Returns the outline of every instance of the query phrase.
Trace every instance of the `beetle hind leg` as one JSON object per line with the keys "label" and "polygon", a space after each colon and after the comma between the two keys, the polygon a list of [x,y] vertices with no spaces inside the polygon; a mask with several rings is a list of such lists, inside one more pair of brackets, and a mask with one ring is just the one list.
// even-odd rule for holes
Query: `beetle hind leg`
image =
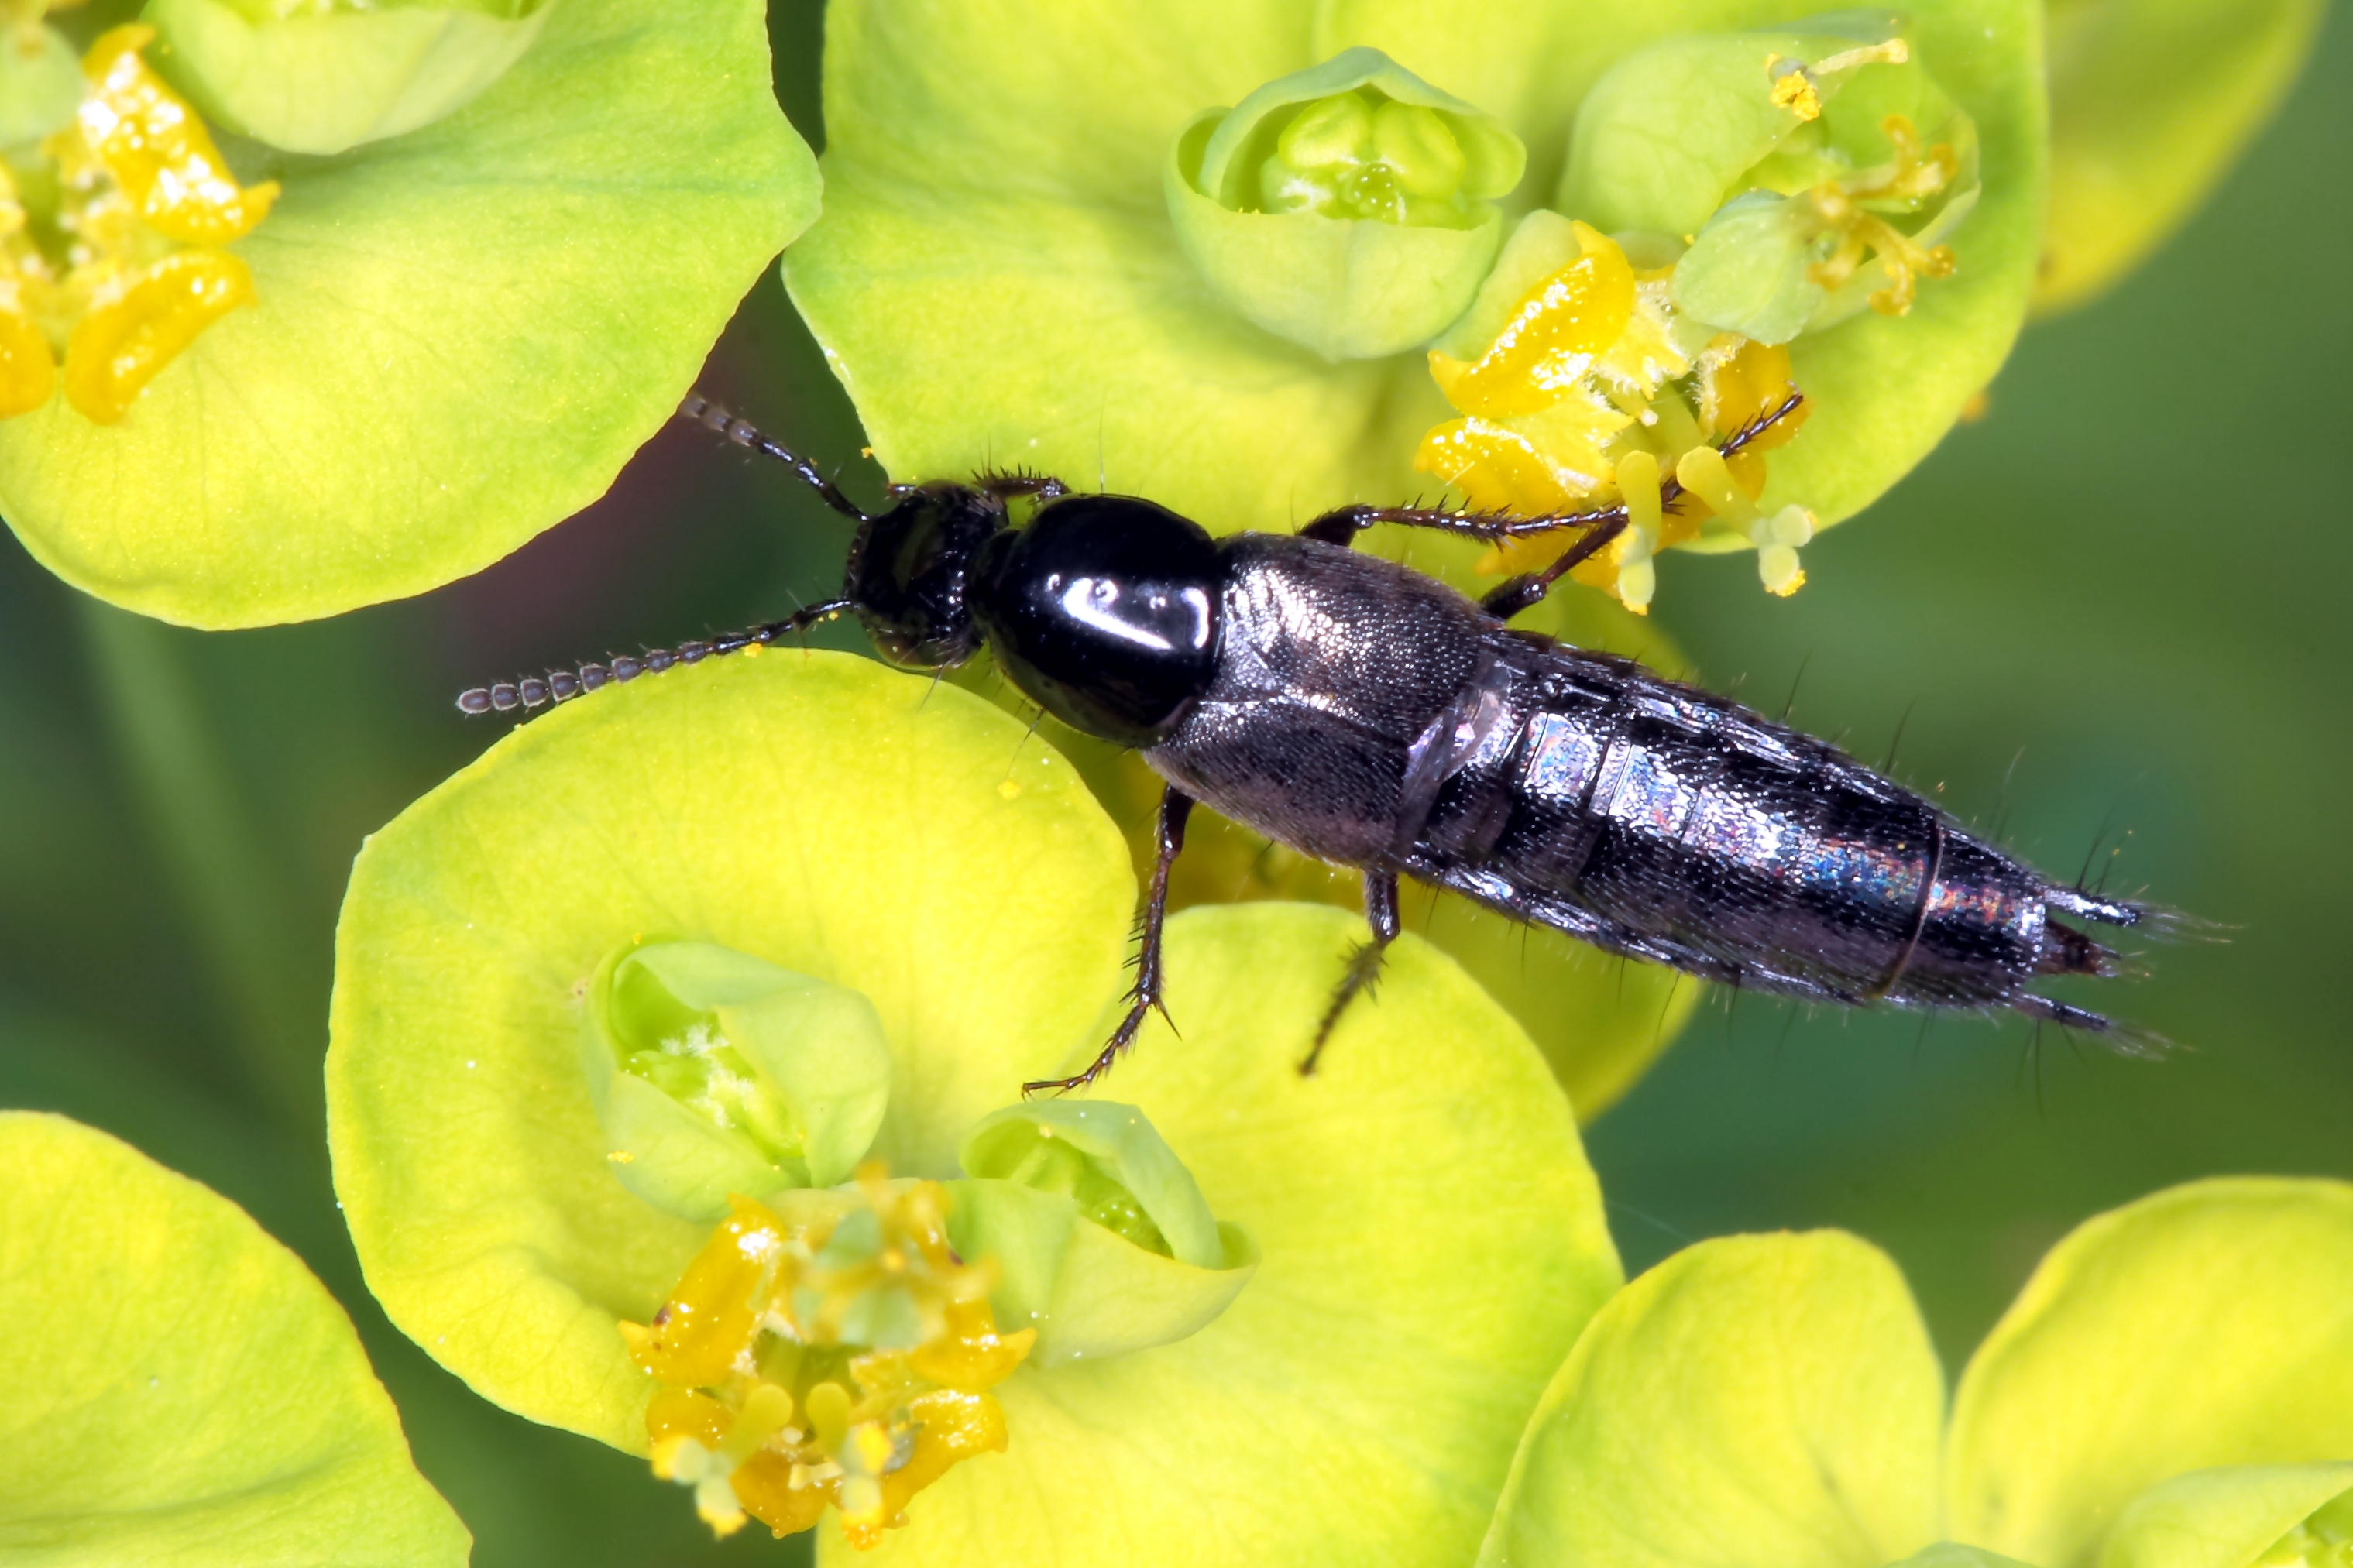
{"label": "beetle hind leg", "polygon": [[1399,932],[1398,877],[1390,872],[1366,872],[1365,879],[1365,913],[1373,936],[1352,952],[1348,965],[1319,1024],[1311,1050],[1297,1068],[1302,1076],[1312,1076],[1331,1034],[1352,999],[1371,990],[1378,979],[1387,949]]}

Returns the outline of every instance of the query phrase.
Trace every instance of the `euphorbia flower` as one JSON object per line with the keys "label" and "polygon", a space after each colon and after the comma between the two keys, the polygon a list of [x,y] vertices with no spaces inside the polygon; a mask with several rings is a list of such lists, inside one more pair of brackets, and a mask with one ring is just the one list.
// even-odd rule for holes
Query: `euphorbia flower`
{"label": "euphorbia flower", "polygon": [[0,1556],[14,1561],[106,1563],[380,1564],[386,1568],[460,1568],[468,1559],[469,1533],[412,1466],[397,1417],[343,1310],[300,1261],[225,1199],[103,1133],[57,1116],[0,1110]]}
{"label": "euphorbia flower", "polygon": [[[1212,1539],[1212,1561],[1460,1563],[1475,1548],[1525,1413],[1618,1268],[1567,1102],[1523,1032],[1440,952],[1404,940],[1376,997],[1349,1014],[1312,1079],[1294,1070],[1362,924],[1338,910],[1285,904],[1189,911],[1168,927],[1168,1012],[1103,1085],[1117,1100],[1009,1108],[1018,1085],[1092,1053],[1115,1016],[1134,885],[1121,839],[1068,763],[971,694],[844,656],[773,649],[599,692],[528,725],[373,837],[358,862],[340,929],[328,1079],[336,1182],[370,1285],[396,1323],[480,1393],[517,1412],[650,1457],[716,1521],[797,1528],[833,1506],[820,1542],[945,1563],[1026,1554],[1107,1563],[1138,1542]],[[659,932],[863,995],[880,1020],[892,1070],[870,1173],[846,1189],[786,1186],[711,1226],[666,1212],[621,1181],[582,1046],[594,986]],[[658,1035],[744,1035],[744,1004],[681,1000],[682,965],[661,981],[680,1009],[622,998]],[[738,1055],[766,1084],[718,1096],[687,1074],[684,1095],[733,1121],[804,1102],[765,1068],[768,1047]]]}
{"label": "euphorbia flower", "polygon": [[[108,35],[71,80],[55,71],[75,10],[41,21],[13,0],[0,16],[0,511],[36,557],[79,587],[140,612],[200,626],[246,626],[322,616],[433,587],[483,566],[602,493],[633,449],[673,410],[724,321],[765,262],[815,215],[818,178],[774,100],[761,6],[563,0],[550,7],[318,7],[258,23],[227,0],[174,0],[150,9],[164,36],[140,53],[145,26]],[[189,97],[280,144],[207,132]],[[62,357],[64,391],[52,395],[38,348]],[[164,62],[185,90],[153,77]]]}
{"label": "euphorbia flower", "polygon": [[2016,1562],[2052,1568],[2265,1568],[2340,1563],[2353,1525],[2353,1187],[2332,1181],[2231,1177],[2176,1187],[2088,1222],[2054,1247],[1962,1373],[1948,1425],[1935,1352],[1894,1265],[1859,1238],[1835,1232],[1715,1239],[1683,1251],[1633,1282],[1588,1325],[1532,1420],[1480,1561],[1482,1564],[1773,1563],[1786,1568],[1876,1568],[1894,1562],[1978,1568]]}
{"label": "euphorbia flower", "polygon": [[[1196,266],[1160,199],[1171,155],[1187,190],[1248,207],[1248,190],[1202,188],[1210,162],[1259,183],[1255,268],[1329,269],[1312,244],[1292,263],[1266,234],[1307,219],[1276,213],[1256,141],[1220,162],[1219,105],[1256,116],[1266,89],[1303,118],[1356,94],[1369,110],[1441,106],[1458,152],[1470,127],[1492,121],[1525,150],[1525,175],[1507,195],[1477,187],[1510,218],[1544,207],[1642,250],[1634,261],[1653,272],[1694,241],[1718,206],[1756,185],[1796,198],[1831,190],[1844,208],[1808,207],[1800,244],[1831,244],[1829,259],[1789,254],[1791,302],[1717,324],[1789,344],[1789,377],[1809,399],[1805,433],[1772,457],[1763,515],[1799,503],[1822,526],[1852,515],[1925,456],[1999,365],[2022,317],[2033,271],[2044,168],[2040,7],[2019,0],[1943,0],[1910,8],[1899,40],[1788,34],[1785,12],[1741,4],[1697,16],[1625,0],[1563,8],[1508,0],[1440,8],[1389,0],[1170,9],[1133,4],[958,8],[856,0],[828,12],[828,212],[786,258],[786,278],[893,476],[931,475],[1012,461],[1153,497],[1219,529],[1286,527],[1330,505],[1398,501],[1430,486],[1410,471],[1417,448],[1451,417],[1420,346],[1348,348],[1245,300],[1225,274]],[[1955,227],[1919,245],[1948,248],[1901,315],[1864,309],[1868,293],[1901,292],[1875,262],[1858,271],[1831,230],[1893,255],[1885,213],[1907,231],[1949,209]],[[1454,286],[1451,260],[1403,247],[1388,229],[1432,223],[1403,206],[1388,217],[1333,210],[1314,222],[1362,228],[1398,300]],[[1669,38],[1709,46],[1725,57],[1613,100],[1588,123],[1598,83]],[[1452,189],[1454,161],[1377,152],[1364,131],[1348,165]],[[1270,118],[1256,136],[1281,167],[1339,153],[1286,147],[1291,123]],[[1713,338],[1651,344],[1689,375]],[[1392,77],[1353,68],[1328,81],[1352,47],[1381,51]],[[1949,153],[1905,160],[1896,121]],[[1431,234],[1478,233],[1475,200],[1447,222]],[[1715,265],[1715,298],[1732,300],[1738,267]],[[1020,79],[1018,100],[973,89],[989,79]],[[1469,557],[1419,542],[1419,561]],[[1839,120],[1849,77],[1860,109]],[[1376,318],[1413,317],[1393,300]]]}

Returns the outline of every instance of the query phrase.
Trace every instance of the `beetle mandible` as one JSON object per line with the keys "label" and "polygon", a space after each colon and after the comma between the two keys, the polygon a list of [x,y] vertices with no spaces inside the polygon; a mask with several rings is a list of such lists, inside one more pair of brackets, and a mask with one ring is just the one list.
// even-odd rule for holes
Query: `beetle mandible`
{"label": "beetle mandible", "polygon": [[[2035,975],[2117,973],[2117,954],[2056,917],[2132,927],[2154,911],[2053,883],[1834,747],[1616,656],[1584,651],[1505,624],[1629,526],[1623,505],[1536,517],[1409,507],[1350,506],[1323,514],[1295,533],[1213,536],[1197,523],[1143,498],[1073,492],[1054,479],[1017,473],[891,487],[888,510],[869,515],[807,460],[696,395],[680,415],[786,466],[857,527],[840,596],[751,630],[464,692],[467,713],[535,708],[597,687],[791,636],[836,615],[856,614],[886,659],[914,668],[944,669],[986,647],[1025,696],[1079,731],[1140,752],[1165,784],[1130,1006],[1101,1053],[1079,1074],[1025,1085],[1025,1092],[1079,1089],[1109,1068],[1162,999],[1161,942],[1170,873],[1197,800],[1305,856],[1362,871],[1370,938],[1352,954],[1301,1069],[1310,1072],[1344,1008],[1372,983],[1398,929],[1398,879],[1409,877],[1616,952],[1723,983],[1819,1002],[2009,1010],[2132,1043],[2105,1017],[2028,989]],[[1388,523],[1492,541],[1577,530],[1568,550],[1542,571],[1509,578],[1476,603],[1413,569],[1350,549],[1358,531]],[[1795,391],[1718,447],[1729,458],[1799,405]],[[1672,510],[1682,488],[1667,479],[1661,504]],[[1037,506],[1018,526],[1011,504]]]}

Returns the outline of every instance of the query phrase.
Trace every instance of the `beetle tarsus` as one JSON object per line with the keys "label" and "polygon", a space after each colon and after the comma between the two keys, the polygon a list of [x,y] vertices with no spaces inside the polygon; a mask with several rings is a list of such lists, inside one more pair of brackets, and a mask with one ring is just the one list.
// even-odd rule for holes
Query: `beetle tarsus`
{"label": "beetle tarsus", "polygon": [[1068,1078],[1028,1082],[1021,1087],[1024,1099],[1041,1093],[1061,1094],[1090,1085],[1130,1047],[1149,1013],[1157,1009],[1167,1021],[1163,992],[1162,949],[1171,869],[1183,847],[1186,825],[1194,801],[1171,784],[1164,788],[1158,813],[1156,861],[1144,908],[1136,958],[1137,980],[1130,994],[1130,1007],[1105,1046],[1082,1071]]}
{"label": "beetle tarsus", "polygon": [[1388,948],[1399,933],[1398,879],[1393,872],[1367,872],[1365,877],[1365,914],[1372,937],[1351,952],[1348,966],[1321,1020],[1308,1055],[1299,1064],[1298,1070],[1302,1077],[1313,1076],[1330,1037],[1349,1004],[1360,994],[1369,994],[1377,983]]}

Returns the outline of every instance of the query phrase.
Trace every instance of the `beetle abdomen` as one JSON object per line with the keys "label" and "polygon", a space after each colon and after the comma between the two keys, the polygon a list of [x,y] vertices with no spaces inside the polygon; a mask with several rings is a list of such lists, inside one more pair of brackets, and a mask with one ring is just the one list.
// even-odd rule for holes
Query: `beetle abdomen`
{"label": "beetle abdomen", "polygon": [[2015,1005],[2086,1026],[2097,1021],[2025,992],[2027,979],[2040,973],[2109,973],[2113,956],[2091,940],[2050,921],[2052,908],[2128,924],[2138,912],[2064,890],[1949,822],[1936,807],[1820,742],[1624,661],[1496,627],[1485,638],[1495,658],[1477,693],[1457,698],[1456,710],[1500,705],[1496,734],[1444,781],[1398,869],[1602,946],[1730,984],[1823,1000],[1963,1006]]}

